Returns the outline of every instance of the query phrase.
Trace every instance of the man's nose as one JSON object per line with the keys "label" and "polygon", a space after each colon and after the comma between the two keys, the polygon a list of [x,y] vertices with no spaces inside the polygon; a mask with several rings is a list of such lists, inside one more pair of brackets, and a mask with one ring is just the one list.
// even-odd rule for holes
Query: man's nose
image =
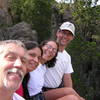
{"label": "man's nose", "polygon": [[17,67],[21,67],[23,65],[21,59],[19,58],[17,58],[14,63],[14,66]]}
{"label": "man's nose", "polygon": [[67,34],[63,34],[63,37],[68,37],[68,35]]}

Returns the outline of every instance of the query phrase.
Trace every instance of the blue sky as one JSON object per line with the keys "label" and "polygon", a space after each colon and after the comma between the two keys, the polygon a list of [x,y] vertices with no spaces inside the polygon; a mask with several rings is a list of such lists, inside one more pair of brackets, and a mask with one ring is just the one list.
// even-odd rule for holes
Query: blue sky
{"label": "blue sky", "polygon": [[[69,3],[70,0],[55,0],[58,2],[65,1],[67,3]],[[97,5],[100,5],[100,0],[98,0]],[[92,0],[93,2],[95,1],[93,0]],[[73,3],[73,0],[72,1]]]}

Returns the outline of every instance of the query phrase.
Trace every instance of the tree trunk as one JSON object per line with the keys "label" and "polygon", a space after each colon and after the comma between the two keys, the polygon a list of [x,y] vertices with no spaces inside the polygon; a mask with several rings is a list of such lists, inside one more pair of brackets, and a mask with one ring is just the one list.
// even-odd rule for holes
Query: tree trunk
{"label": "tree trunk", "polygon": [[12,24],[12,20],[10,15],[8,11],[8,4],[9,0],[0,0],[0,21],[2,21],[2,23],[0,23],[0,27],[2,24],[3,26],[10,25]]}
{"label": "tree trunk", "polygon": [[7,11],[8,5],[8,0],[0,0],[0,9],[5,10],[3,11]]}

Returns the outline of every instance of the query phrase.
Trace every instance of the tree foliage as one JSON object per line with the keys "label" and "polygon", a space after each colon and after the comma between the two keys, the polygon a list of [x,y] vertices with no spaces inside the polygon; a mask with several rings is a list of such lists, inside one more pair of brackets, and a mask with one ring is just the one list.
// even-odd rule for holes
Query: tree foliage
{"label": "tree foliage", "polygon": [[73,11],[73,18],[76,24],[77,29],[81,32],[78,33],[80,33],[83,38],[83,39],[87,40],[91,38],[93,34],[99,34],[99,31],[97,31],[97,28],[99,24],[100,20],[100,6],[97,6],[91,7],[91,0],[87,1],[89,2],[82,1],[76,2],[75,3]]}
{"label": "tree foliage", "polygon": [[46,0],[47,1],[43,0],[12,0],[11,4],[10,2],[10,7],[13,19],[13,22],[14,24],[19,22],[21,21],[25,21],[31,24],[33,29],[35,29],[36,30],[38,34],[38,38],[39,42],[47,38],[49,38],[51,31],[51,23],[52,7],[52,2],[55,0],[48,0],[50,1]]}

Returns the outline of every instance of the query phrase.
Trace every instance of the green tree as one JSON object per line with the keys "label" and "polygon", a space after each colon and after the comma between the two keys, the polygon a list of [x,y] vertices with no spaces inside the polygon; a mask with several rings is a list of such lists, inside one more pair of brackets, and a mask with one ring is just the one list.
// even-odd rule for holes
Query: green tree
{"label": "green tree", "polygon": [[79,33],[78,36],[80,34],[83,39],[83,40],[87,40],[91,39],[93,34],[98,34],[99,32],[97,30],[98,24],[99,26],[100,18],[100,6],[97,6],[91,7],[91,0],[90,0],[86,2],[84,1],[79,1],[75,2],[74,9],[72,10],[73,12],[73,18],[75,22],[76,26],[79,31],[77,32]]}
{"label": "green tree", "polygon": [[51,23],[52,7],[52,2],[54,2],[54,0],[48,0],[50,1],[46,0],[47,1],[43,0],[19,0],[15,1],[17,0],[12,0],[11,4],[10,2],[11,6],[11,12],[13,16],[13,20],[14,24],[21,21],[25,21],[31,24],[33,29],[35,29],[36,30],[38,34],[38,38],[39,42],[40,42],[45,39],[49,38],[51,34]]}

